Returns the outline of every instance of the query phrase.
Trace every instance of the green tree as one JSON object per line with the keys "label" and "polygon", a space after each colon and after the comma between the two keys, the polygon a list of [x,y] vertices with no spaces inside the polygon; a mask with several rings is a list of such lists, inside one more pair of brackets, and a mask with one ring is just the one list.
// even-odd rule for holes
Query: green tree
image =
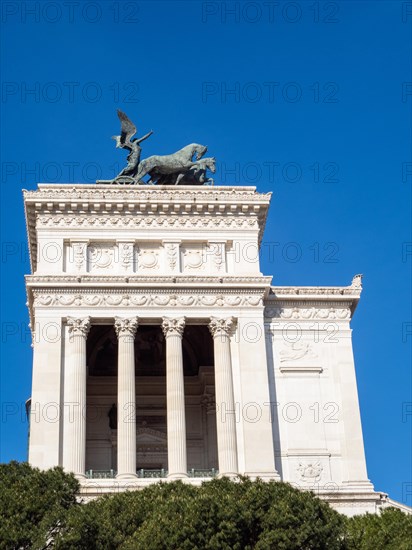
{"label": "green tree", "polygon": [[357,516],[347,519],[347,545],[350,550],[374,550],[378,549],[393,550],[412,550],[412,516],[404,513],[398,509],[392,508],[388,508],[383,510],[380,514],[368,514]]}
{"label": "green tree", "polygon": [[351,518],[345,518],[309,491],[299,491],[287,483],[255,481],[243,477],[234,482],[226,478],[212,480],[198,487],[180,482],[154,484],[144,489],[101,497],[83,504],[76,502],[79,486],[76,479],[59,468],[41,471],[24,463],[0,464],[0,550],[54,548],[58,550],[193,550],[327,550],[412,550],[412,517],[396,509],[386,509],[380,514],[368,514]]}
{"label": "green tree", "polygon": [[79,489],[79,484],[73,475],[64,473],[62,469],[57,467],[46,471],[42,471],[27,464],[13,461],[8,464],[0,464],[0,548],[6,550],[31,548],[29,549],[45,548],[48,541],[59,528],[68,510],[76,505],[76,494]]}
{"label": "green tree", "polygon": [[76,549],[112,550],[169,549],[263,550],[270,549],[343,549],[345,519],[310,492],[302,492],[284,483],[241,480],[236,483],[225,478],[204,483],[201,487],[194,487],[180,482],[156,484],[143,490],[106,497],[70,510],[68,520],[56,538],[56,546],[59,550]]}

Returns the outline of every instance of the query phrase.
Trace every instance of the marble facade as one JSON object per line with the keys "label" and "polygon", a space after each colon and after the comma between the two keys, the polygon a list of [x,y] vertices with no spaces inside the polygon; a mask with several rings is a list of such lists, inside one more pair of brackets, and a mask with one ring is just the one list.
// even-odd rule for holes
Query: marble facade
{"label": "marble facade", "polygon": [[39,184],[37,191],[23,191],[32,271],[25,279],[33,338],[33,369],[29,461],[40,469],[60,465],[78,476],[85,497],[148,485],[163,477],[198,484],[214,475],[243,475],[290,482],[303,489],[311,489],[346,514],[372,512],[388,503],[387,496],[374,490],[367,474],[355,374],[350,323],[361,294],[361,278],[357,275],[347,287],[272,287],[272,277],[261,274],[259,255],[271,195],[258,193],[254,187],[206,187]]}

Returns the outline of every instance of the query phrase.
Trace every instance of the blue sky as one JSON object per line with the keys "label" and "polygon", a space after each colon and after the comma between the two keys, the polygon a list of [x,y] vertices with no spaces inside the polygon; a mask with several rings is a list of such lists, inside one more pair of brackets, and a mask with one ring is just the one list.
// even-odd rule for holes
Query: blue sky
{"label": "blue sky", "polygon": [[22,405],[31,392],[31,352],[23,275],[29,272],[21,188],[34,189],[37,182],[87,182],[112,177],[124,160],[123,152],[116,150],[110,136],[118,132],[116,108],[124,109],[137,124],[141,136],[152,128],[156,133],[143,144],[143,155],[170,153],[193,141],[206,144],[217,159],[216,183],[256,185],[260,192],[273,191],[262,256],[262,270],[278,285],[347,285],[355,273],[364,273],[364,290],[352,324],[357,376],[369,476],[376,488],[412,506],[411,439],[411,282],[411,116],[412,94],[411,55],[412,3],[388,1],[280,2],[191,2],[159,1],[115,2],[2,2],[1,195],[2,294],[1,461],[26,459],[27,439]]}

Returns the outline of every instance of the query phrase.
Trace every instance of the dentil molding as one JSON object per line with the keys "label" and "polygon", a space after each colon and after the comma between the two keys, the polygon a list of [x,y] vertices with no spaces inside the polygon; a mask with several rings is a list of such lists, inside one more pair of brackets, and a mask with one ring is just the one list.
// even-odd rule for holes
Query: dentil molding
{"label": "dentil molding", "polygon": [[151,188],[115,186],[89,184],[39,184],[38,189],[33,191],[23,190],[26,201],[31,199],[40,201],[57,199],[61,202],[62,200],[89,199],[96,201],[108,201],[112,200],[121,201],[169,201],[180,201],[184,203],[190,201],[209,201],[219,199],[225,201],[244,200],[246,199],[258,202],[269,201],[272,193],[256,193],[256,187],[234,186],[218,186],[201,188],[197,186],[191,187],[187,186],[183,189],[158,186]]}
{"label": "dentil molding", "polygon": [[135,274],[119,275],[91,274],[85,273],[83,274],[26,275],[26,281],[29,286],[46,283],[57,284],[76,284],[80,283],[84,284],[107,283],[119,283],[142,284],[147,285],[160,283],[173,284],[177,283],[198,285],[201,284],[211,284],[216,285],[221,284],[248,285],[269,287],[272,277],[270,276],[255,276],[203,275],[187,275],[183,274],[161,275],[139,275]]}

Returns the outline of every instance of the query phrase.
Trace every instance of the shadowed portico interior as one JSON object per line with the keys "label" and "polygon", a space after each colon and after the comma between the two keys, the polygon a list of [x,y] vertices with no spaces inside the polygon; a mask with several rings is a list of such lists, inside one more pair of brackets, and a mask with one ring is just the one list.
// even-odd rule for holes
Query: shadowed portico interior
{"label": "shadowed portico interior", "polygon": [[[128,407],[127,416],[136,415],[136,462],[138,474],[142,476],[165,476],[168,468],[167,439],[166,365],[166,342],[160,324],[139,324],[134,338],[136,395],[136,405]],[[117,398],[118,340],[113,324],[92,324],[87,340],[87,396],[86,447],[86,471],[93,477],[114,476],[117,470]],[[209,470],[211,475],[218,470],[214,376],[213,340],[207,325],[187,325],[184,330],[182,341],[186,423],[187,465],[189,473],[193,470]]]}

